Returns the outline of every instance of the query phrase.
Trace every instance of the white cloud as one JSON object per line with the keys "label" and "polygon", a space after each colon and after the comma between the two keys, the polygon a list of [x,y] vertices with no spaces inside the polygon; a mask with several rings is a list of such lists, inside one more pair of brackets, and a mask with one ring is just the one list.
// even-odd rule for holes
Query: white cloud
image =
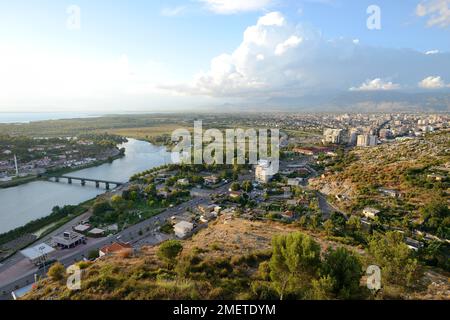
{"label": "white cloud", "polygon": [[419,82],[419,87],[426,89],[438,89],[443,88],[447,86],[440,76],[430,76],[426,78]]}
{"label": "white cloud", "polygon": [[281,26],[285,25],[286,21],[283,15],[279,12],[272,12],[265,15],[258,19],[257,26]]}
{"label": "white cloud", "polygon": [[167,7],[162,9],[161,11],[161,15],[165,16],[170,17],[178,16],[185,12],[186,8],[185,6],[178,6],[176,7]]}
{"label": "white cloud", "polygon": [[[307,95],[322,95],[326,93],[348,91],[350,87],[354,90],[391,90],[405,88],[417,88],[417,83],[431,74],[439,74],[443,77],[450,78],[450,54],[444,53],[429,55],[414,50],[371,47],[355,42],[351,39],[340,38],[331,40],[323,37],[320,31],[300,25],[292,25],[280,12],[271,12],[259,18],[255,25],[250,26],[244,31],[242,43],[232,52],[222,54],[213,59],[208,70],[197,73],[189,83],[174,85],[161,84],[161,89],[187,94],[226,98],[259,99],[269,99],[273,97],[297,97]],[[363,83],[356,89],[354,85]],[[389,79],[396,79],[394,83]]]}
{"label": "white cloud", "polygon": [[427,55],[431,55],[440,53],[440,51],[438,50],[430,50],[425,53]]}
{"label": "white cloud", "polygon": [[[16,45],[0,44],[1,57],[0,64],[0,111],[22,110],[34,110],[42,105],[42,110],[58,111],[67,110],[87,110],[91,111],[133,108],[149,108],[149,97],[160,106],[171,103],[172,99],[178,99],[173,95],[168,95],[166,91],[162,92],[156,84],[160,81],[170,81],[174,80],[174,74],[168,66],[156,61],[149,60],[139,63],[130,59],[127,54],[105,56],[99,57],[68,52],[55,52],[44,50],[34,46],[20,47]],[[186,104],[190,99],[186,98]],[[180,103],[172,103],[176,106]]]}
{"label": "white cloud", "polygon": [[273,0],[199,0],[204,3],[205,3],[207,8],[211,11],[220,14],[232,14],[241,12],[258,11],[264,9],[268,7],[272,4]]}
{"label": "white cloud", "polygon": [[362,84],[361,85],[360,87],[354,87],[350,88],[350,91],[379,91],[396,90],[400,88],[400,85],[394,83],[389,81],[385,81],[379,78],[376,78],[372,80],[368,80]]}
{"label": "white cloud", "polygon": [[427,25],[430,27],[437,26],[442,27],[446,27],[450,25],[450,0],[424,0],[416,6],[416,15],[420,17],[428,17]]}
{"label": "white cloud", "polygon": [[302,39],[294,35],[282,43],[278,44],[275,50],[275,55],[280,56],[290,49],[298,47],[301,44],[302,40]]}

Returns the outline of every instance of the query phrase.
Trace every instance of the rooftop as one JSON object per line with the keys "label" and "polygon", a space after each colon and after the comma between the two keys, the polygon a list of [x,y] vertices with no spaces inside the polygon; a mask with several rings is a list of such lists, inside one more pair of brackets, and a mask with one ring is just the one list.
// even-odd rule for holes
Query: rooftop
{"label": "rooftop", "polygon": [[46,255],[55,251],[55,249],[44,243],[33,247],[20,251],[22,255],[31,260],[34,260],[44,255]]}

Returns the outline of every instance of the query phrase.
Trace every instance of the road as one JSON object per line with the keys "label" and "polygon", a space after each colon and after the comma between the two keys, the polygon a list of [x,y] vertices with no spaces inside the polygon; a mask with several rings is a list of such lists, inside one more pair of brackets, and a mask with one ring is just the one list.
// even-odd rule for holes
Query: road
{"label": "road", "polygon": [[338,212],[342,214],[346,219],[348,219],[347,214],[343,212],[328,201],[326,195],[314,189],[310,188],[309,183],[309,179],[313,178],[318,176],[319,174],[315,169],[308,165],[307,166],[307,167],[312,173],[311,177],[307,179],[306,186],[307,189],[316,193],[318,200],[319,209],[322,211],[322,220],[326,220],[330,219],[332,213],[334,212]]}
{"label": "road", "polygon": [[[148,241],[155,244],[165,241],[164,237],[159,237],[154,233],[157,226],[162,224],[168,219],[183,213],[189,208],[195,207],[201,204],[206,204],[210,202],[210,198],[195,198],[176,206],[168,209],[158,215],[141,222],[126,229],[120,232],[113,237],[109,237],[98,239],[88,239],[86,244],[69,250],[57,251],[55,258],[67,267],[84,258],[93,250],[97,250],[106,245],[114,242],[118,238],[124,242],[138,243],[142,239],[153,237],[155,238]],[[0,272],[0,300],[11,299],[11,292],[34,282],[35,274],[39,276],[45,275],[46,269],[39,270],[19,253],[18,253],[1,266]],[[81,221],[87,218],[83,215],[73,220],[68,224],[42,239],[43,241],[48,240],[54,235],[63,232],[72,226],[76,226]],[[211,191],[214,194],[223,193],[227,191],[231,184],[231,182]],[[243,176],[238,180],[244,180]]]}

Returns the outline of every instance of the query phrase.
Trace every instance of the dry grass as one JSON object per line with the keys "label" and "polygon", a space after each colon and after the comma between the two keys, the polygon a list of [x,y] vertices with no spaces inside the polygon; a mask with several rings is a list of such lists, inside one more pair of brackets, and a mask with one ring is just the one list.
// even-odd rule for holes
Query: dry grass
{"label": "dry grass", "polygon": [[111,134],[115,134],[132,138],[144,140],[159,136],[166,134],[170,134],[175,130],[181,128],[185,128],[189,130],[192,129],[181,124],[165,124],[163,125],[157,125],[149,127],[133,128],[124,128],[108,130],[107,132]]}
{"label": "dry grass", "polygon": [[364,254],[364,251],[335,242],[324,240],[321,234],[314,233],[308,230],[300,229],[298,226],[269,221],[251,221],[239,218],[227,219],[221,217],[206,229],[202,230],[191,239],[184,242],[184,253],[190,252],[196,248],[204,251],[206,255],[214,257],[219,257],[249,254],[256,251],[263,251],[271,249],[271,243],[273,236],[280,234],[288,234],[296,231],[300,231],[309,235],[321,245],[323,251],[330,247],[334,248],[343,246],[351,250],[355,250],[360,254]]}

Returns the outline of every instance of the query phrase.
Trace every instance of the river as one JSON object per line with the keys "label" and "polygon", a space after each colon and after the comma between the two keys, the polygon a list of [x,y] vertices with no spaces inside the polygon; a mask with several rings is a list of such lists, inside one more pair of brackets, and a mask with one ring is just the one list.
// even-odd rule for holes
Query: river
{"label": "river", "polygon": [[[7,189],[0,189],[0,234],[24,225],[33,220],[49,215],[54,206],[75,205],[95,197],[107,191],[103,188],[97,189],[94,184],[87,183],[84,187],[74,181],[72,185],[62,182],[58,183],[42,181],[37,181]],[[131,139],[119,147],[126,148],[125,156],[110,163],[70,173],[70,176],[101,179],[122,182],[127,182],[131,176],[137,173],[166,163],[170,163],[170,153],[166,151],[164,147],[155,146],[147,142]]]}

